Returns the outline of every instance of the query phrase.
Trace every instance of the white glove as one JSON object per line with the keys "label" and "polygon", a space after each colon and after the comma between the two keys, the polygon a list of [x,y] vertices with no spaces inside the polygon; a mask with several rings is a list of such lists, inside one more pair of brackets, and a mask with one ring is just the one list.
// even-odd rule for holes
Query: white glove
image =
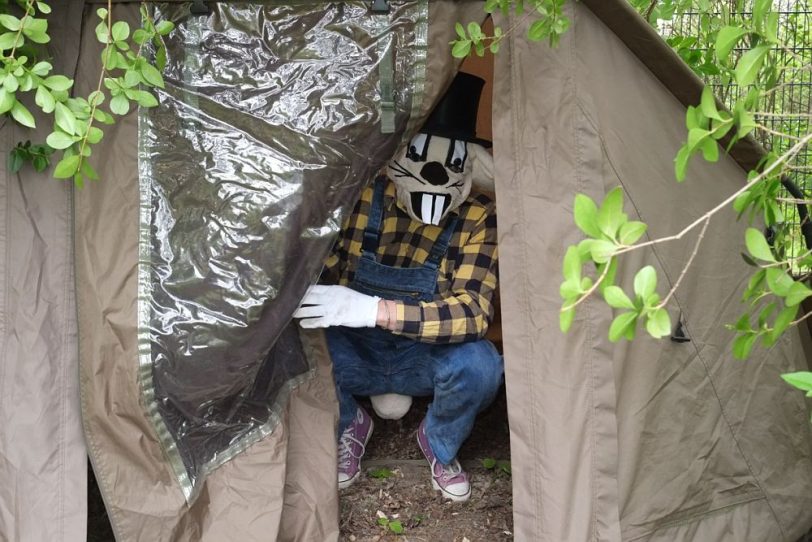
{"label": "white glove", "polygon": [[293,315],[294,318],[302,318],[300,324],[302,328],[318,328],[334,326],[361,327],[375,327],[377,321],[379,297],[362,294],[344,286],[332,285],[314,285],[309,288],[304,297],[300,306]]}

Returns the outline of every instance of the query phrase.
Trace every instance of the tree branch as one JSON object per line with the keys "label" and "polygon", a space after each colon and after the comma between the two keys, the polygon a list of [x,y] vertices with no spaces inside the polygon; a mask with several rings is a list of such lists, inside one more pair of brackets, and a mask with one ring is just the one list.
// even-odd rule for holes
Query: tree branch
{"label": "tree branch", "polygon": [[698,252],[699,247],[705,235],[711,217],[710,216],[705,219],[704,224],[699,234],[689,259],[683,267],[677,280],[661,303],[656,308],[664,308],[670,299],[676,291],[691,265]]}

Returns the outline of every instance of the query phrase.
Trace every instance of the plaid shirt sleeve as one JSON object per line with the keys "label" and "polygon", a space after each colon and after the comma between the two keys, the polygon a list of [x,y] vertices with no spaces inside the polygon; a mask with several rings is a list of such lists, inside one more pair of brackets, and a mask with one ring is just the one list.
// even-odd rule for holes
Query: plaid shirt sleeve
{"label": "plaid shirt sleeve", "polygon": [[495,311],[492,302],[497,283],[497,246],[496,217],[493,203],[484,198],[481,205],[473,207],[463,219],[473,224],[469,235],[464,239],[457,253],[450,287],[446,293],[432,302],[396,303],[398,324],[393,332],[422,342],[437,343],[458,343],[476,340],[484,336]]}

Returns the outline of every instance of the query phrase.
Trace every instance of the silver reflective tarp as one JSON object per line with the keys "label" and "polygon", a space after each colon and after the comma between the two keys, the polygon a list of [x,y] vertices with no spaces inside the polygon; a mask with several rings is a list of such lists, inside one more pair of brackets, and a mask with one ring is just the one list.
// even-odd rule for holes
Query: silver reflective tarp
{"label": "silver reflective tarp", "polygon": [[[159,106],[139,113],[139,163],[141,206],[139,274],[139,347],[141,387],[145,406],[187,499],[192,499],[204,475],[272,431],[289,390],[311,374],[290,316],[308,285],[316,279],[342,221],[361,189],[394,152],[420,99],[426,48],[426,2],[393,2],[389,13],[372,13],[367,2],[295,4],[214,4],[210,15],[189,14],[189,7],[170,3],[154,9],[155,18],[173,20],[178,28],[166,38],[165,88]],[[391,128],[385,109],[394,100],[394,134]]]}

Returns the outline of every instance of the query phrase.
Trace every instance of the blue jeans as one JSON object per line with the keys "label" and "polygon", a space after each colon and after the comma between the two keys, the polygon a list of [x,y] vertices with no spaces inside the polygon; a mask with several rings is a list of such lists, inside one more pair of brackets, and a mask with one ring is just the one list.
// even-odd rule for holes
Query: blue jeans
{"label": "blue jeans", "polygon": [[455,458],[460,446],[470,434],[476,415],[493,401],[502,381],[503,361],[493,345],[486,340],[456,344],[428,344],[395,335],[379,328],[357,330],[343,327],[336,327],[325,330],[333,363],[340,408],[339,435],[351,422],[358,406],[353,395],[367,396],[388,393],[397,393],[412,396],[434,396],[426,417],[426,432],[433,452],[441,463],[448,464]]}

